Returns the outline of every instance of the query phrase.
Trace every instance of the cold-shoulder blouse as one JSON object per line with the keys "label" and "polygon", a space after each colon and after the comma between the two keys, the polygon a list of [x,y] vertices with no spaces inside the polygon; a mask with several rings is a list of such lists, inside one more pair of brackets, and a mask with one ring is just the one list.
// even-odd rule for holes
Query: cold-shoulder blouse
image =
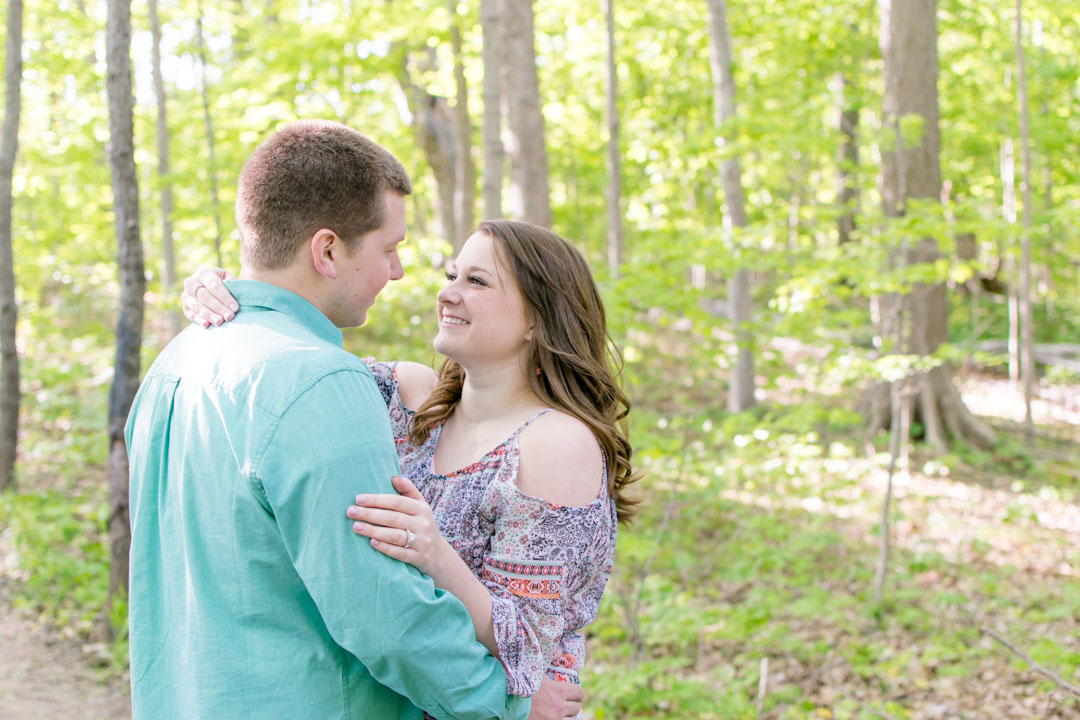
{"label": "cold-shoulder blouse", "polygon": [[594,619],[611,570],[617,523],[614,500],[608,494],[606,468],[598,497],[582,507],[559,506],[526,494],[517,487],[520,433],[548,409],[541,412],[477,461],[446,476],[433,471],[433,458],[442,426],[435,426],[425,442],[415,446],[408,437],[413,412],[404,406],[399,395],[395,364],[365,359],[388,406],[402,475],[410,479],[431,507],[441,533],[491,593],[494,635],[508,679],[508,693],[525,696],[535,694],[545,673],[557,681],[577,683],[585,658],[585,640],[580,630]]}

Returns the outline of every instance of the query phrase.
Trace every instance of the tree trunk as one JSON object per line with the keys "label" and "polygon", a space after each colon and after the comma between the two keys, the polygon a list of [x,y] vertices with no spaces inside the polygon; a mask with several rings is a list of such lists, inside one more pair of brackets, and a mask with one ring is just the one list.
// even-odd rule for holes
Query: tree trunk
{"label": "tree trunk", "polygon": [[13,174],[18,142],[18,132],[21,103],[22,0],[8,0],[6,24],[7,28],[5,71],[5,104],[2,128],[0,132],[0,492],[13,485],[15,476],[15,462],[18,444],[18,421],[21,396],[19,364],[16,342],[17,308],[16,304],[12,228],[13,194]]}
{"label": "tree trunk", "polygon": [[857,182],[855,178],[858,165],[858,149],[856,135],[860,111],[856,102],[852,97],[850,79],[842,73],[836,76],[838,98],[837,103],[837,128],[841,137],[841,143],[838,151],[836,183],[837,202],[842,210],[838,222],[838,243],[843,244],[848,243],[855,228],[855,204],[857,200]]}
{"label": "tree trunk", "polygon": [[415,100],[414,122],[420,141],[421,148],[435,176],[438,205],[437,209],[438,233],[457,250],[462,242],[461,236],[465,230],[458,226],[456,208],[457,191],[456,186],[458,160],[456,156],[457,143],[455,122],[453,112],[444,98],[433,95],[412,85],[410,90]]}
{"label": "tree trunk", "polygon": [[157,9],[157,0],[149,0],[148,5],[152,37],[152,51],[153,79],[157,103],[156,136],[158,159],[158,174],[161,185],[160,209],[162,218],[162,294],[169,309],[167,313],[170,337],[177,334],[181,327],[181,314],[175,306],[177,297],[175,259],[172,232],[172,221],[173,199],[169,163],[169,137],[165,89],[161,69],[161,32]]}
{"label": "tree trunk", "polygon": [[[940,202],[939,133],[938,122],[936,0],[879,0],[881,49],[883,58],[884,88],[883,115],[886,126],[896,129],[897,151],[883,153],[882,195],[886,214],[893,217],[904,215],[909,197]],[[947,448],[949,436],[988,447],[995,442],[992,433],[968,411],[952,382],[952,370],[947,366],[940,366],[921,376],[916,411],[930,443],[937,448]],[[947,309],[944,283],[915,286],[910,295],[911,324],[907,342],[907,352],[923,355],[932,354],[947,337]],[[933,264],[940,256],[936,243],[932,238],[920,238],[911,243],[908,254],[911,264]],[[923,120],[921,137],[915,143],[904,143],[899,132],[900,118],[915,114]],[[887,389],[880,394],[887,398]]]}
{"label": "tree trunk", "polygon": [[106,470],[109,488],[108,526],[110,546],[110,572],[108,609],[127,591],[130,536],[128,501],[128,461],[124,437],[124,424],[140,382],[140,353],[143,323],[145,283],[143,252],[139,232],[139,203],[134,152],[133,123],[133,98],[130,63],[131,24],[130,17],[130,0],[109,0],[106,37],[107,61],[107,88],[110,138],[108,152],[114,198],[115,231],[117,236],[120,291],[114,376],[109,398],[108,428],[110,445]]}
{"label": "tree trunk", "polygon": [[[744,268],[737,268],[727,282],[729,312],[736,340],[737,356],[731,375],[728,402],[729,412],[740,412],[754,405],[754,370],[753,365],[751,321],[751,300],[749,271]],[[710,62],[713,84],[713,119],[717,132],[724,133],[727,122],[736,114],[732,48],[726,17],[725,0],[707,0],[710,31]],[[729,228],[746,228],[747,220],[738,157],[731,157],[721,162],[720,169],[726,209],[724,224]]]}
{"label": "tree trunk", "polygon": [[615,58],[615,30],[613,4],[615,0],[604,0],[604,7],[606,22],[606,99],[608,135],[607,171],[608,177],[607,200],[607,256],[609,269],[613,277],[617,275],[623,259],[623,229],[621,219],[621,170],[619,146],[619,118],[617,100],[617,70]]}
{"label": "tree trunk", "polygon": [[[1015,387],[1019,387],[1020,377],[1020,323],[1018,290],[1016,281],[1015,262],[1011,253],[1006,250],[1003,254],[1005,258],[1006,275],[1009,283],[1007,292],[1008,312],[1008,372],[1010,381]],[[1002,140],[999,156],[1000,176],[1002,184],[1002,217],[1008,225],[1015,226],[1017,221],[1015,187],[1015,161],[1011,136]]]}
{"label": "tree trunk", "polygon": [[534,21],[532,0],[504,0],[504,55],[507,69],[508,133],[510,164],[510,211],[513,218],[545,227],[551,226],[548,170],[534,46]]}
{"label": "tree trunk", "polygon": [[457,0],[447,0],[450,17],[451,42],[454,60],[454,72],[456,92],[456,102],[453,116],[454,120],[456,147],[455,158],[454,209],[456,233],[451,239],[455,252],[459,250],[474,225],[475,185],[475,169],[472,157],[472,128],[468,107],[468,91],[464,70],[461,35],[458,22],[457,7]]}
{"label": "tree trunk", "polygon": [[502,217],[501,195],[505,155],[502,137],[502,113],[503,95],[501,88],[503,29],[503,0],[481,0],[480,14],[483,42],[482,58],[484,70],[482,91],[483,109],[483,210],[486,219],[497,219]]}
{"label": "tree trunk", "polygon": [[[445,98],[434,95],[413,83],[410,68],[410,53],[404,51],[399,71],[398,80],[411,114],[411,120],[419,146],[433,172],[436,188],[437,204],[435,208],[436,234],[458,249],[465,228],[459,228],[456,202],[458,194],[456,189],[458,160],[457,156],[459,141],[454,110],[450,107]],[[422,61],[424,68],[435,68],[437,60],[434,51],[427,47],[420,55],[427,55]]]}
{"label": "tree trunk", "polygon": [[1031,229],[1032,223],[1031,166],[1029,130],[1029,115],[1023,47],[1021,0],[1016,0],[1015,35],[1019,121],[1022,169],[1021,182],[1023,227],[1020,234],[1019,305],[1020,324],[1021,374],[1025,407],[1025,429],[1029,443],[1033,440],[1032,402],[1035,370],[1033,348],[1033,335],[1031,299]]}
{"label": "tree trunk", "polygon": [[208,151],[208,178],[210,189],[211,209],[215,227],[214,246],[216,258],[219,267],[224,267],[222,252],[222,232],[219,203],[219,197],[215,150],[215,142],[206,76],[207,59],[203,29],[203,14],[201,1],[197,7],[196,28],[196,39],[205,132]]}

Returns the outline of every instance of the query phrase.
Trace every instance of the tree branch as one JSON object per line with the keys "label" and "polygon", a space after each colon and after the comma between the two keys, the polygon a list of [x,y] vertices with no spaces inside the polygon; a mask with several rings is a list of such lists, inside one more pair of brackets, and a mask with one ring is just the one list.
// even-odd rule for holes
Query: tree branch
{"label": "tree branch", "polygon": [[1043,667],[1037,663],[1023,651],[1017,648],[997,633],[989,628],[984,626],[979,629],[1007,648],[1013,653],[1029,664],[1033,670],[1053,681],[1061,688],[1069,692],[1080,700],[1080,689],[1068,683],[1057,674]]}

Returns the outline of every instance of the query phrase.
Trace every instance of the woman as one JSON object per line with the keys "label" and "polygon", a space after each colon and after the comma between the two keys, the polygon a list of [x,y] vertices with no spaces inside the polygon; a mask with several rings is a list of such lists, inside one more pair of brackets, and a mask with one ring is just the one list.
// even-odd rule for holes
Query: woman
{"label": "woman", "polygon": [[[544,675],[575,684],[584,662],[583,627],[594,619],[610,571],[618,521],[628,521],[634,504],[624,492],[635,478],[624,420],[630,407],[613,374],[604,309],[586,262],[571,244],[549,231],[522,222],[486,220],[466,242],[447,274],[448,284],[437,294],[438,329],[433,348],[447,358],[437,372],[419,364],[367,361],[387,403],[403,478],[393,478],[400,495],[359,496],[347,512],[357,533],[370,538],[373,548],[417,567],[462,601],[472,617],[479,638],[504,665],[510,694],[533,695]],[[220,271],[204,271],[185,282],[184,315],[205,327],[220,318],[231,299],[218,279]],[[200,277],[208,288],[199,301]]]}

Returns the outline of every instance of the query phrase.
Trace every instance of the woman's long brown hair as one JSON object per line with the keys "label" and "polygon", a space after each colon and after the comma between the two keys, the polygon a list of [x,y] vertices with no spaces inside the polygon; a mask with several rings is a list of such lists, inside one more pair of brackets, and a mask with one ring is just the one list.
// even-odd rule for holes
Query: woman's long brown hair
{"label": "woman's long brown hair", "polygon": [[[631,404],[617,382],[622,357],[608,334],[605,311],[596,285],[585,259],[569,242],[545,229],[523,222],[503,220],[482,221],[477,229],[496,240],[496,246],[515,277],[534,329],[526,367],[539,368],[539,374],[528,373],[530,388],[545,403],[579,419],[589,427],[603,450],[608,472],[608,489],[616,505],[618,520],[629,522],[638,500],[626,496],[626,487],[640,477],[631,464],[632,448],[629,440],[626,420]],[[434,427],[449,418],[460,401],[465,374],[460,365],[447,358],[439,369],[437,386],[413,416],[409,439],[417,445],[425,441]]]}

